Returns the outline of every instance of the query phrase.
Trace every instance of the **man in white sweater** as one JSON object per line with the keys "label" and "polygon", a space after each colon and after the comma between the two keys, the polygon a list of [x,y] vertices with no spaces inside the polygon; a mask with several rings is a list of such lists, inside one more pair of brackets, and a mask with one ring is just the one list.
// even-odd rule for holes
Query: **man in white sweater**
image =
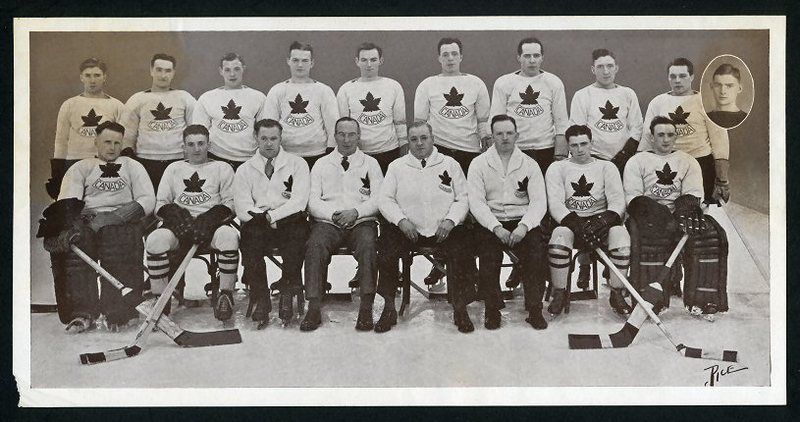
{"label": "man in white sweater", "polygon": [[292,300],[295,295],[299,297],[302,290],[301,270],[304,256],[304,248],[308,235],[308,223],[305,211],[308,202],[310,182],[308,165],[303,159],[287,152],[281,146],[282,125],[271,118],[256,122],[254,135],[258,145],[257,153],[237,169],[234,179],[234,205],[237,216],[242,223],[240,245],[244,270],[243,281],[250,286],[250,299],[249,316],[259,323],[259,329],[264,327],[268,321],[271,303],[268,291],[266,268],[263,257],[274,247],[280,248],[283,265],[279,317],[287,323],[293,316]]}
{"label": "man in white sweater", "polygon": [[320,305],[321,289],[332,255],[339,246],[346,245],[351,249],[360,269],[358,273],[361,298],[359,313],[355,328],[360,331],[371,331],[373,327],[372,311],[377,277],[377,237],[378,195],[383,179],[380,167],[376,159],[364,153],[358,148],[360,131],[358,122],[350,117],[342,117],[335,124],[336,149],[316,162],[311,171],[311,183],[308,209],[314,221],[306,247],[305,262],[305,280],[306,296],[309,301],[309,309],[300,327],[302,331],[312,331],[321,324]]}
{"label": "man in white sweater", "polygon": [[499,279],[504,250],[508,250],[518,257],[525,297],[525,307],[530,311],[526,321],[535,329],[546,329],[547,323],[542,317],[542,298],[544,291],[544,279],[541,269],[543,263],[544,241],[539,224],[548,209],[544,179],[538,164],[515,146],[518,136],[515,119],[502,113],[493,117],[491,123],[493,146],[471,162],[468,175],[470,211],[480,225],[475,234],[475,243],[480,261],[479,278],[485,301],[485,319],[484,326],[488,329],[499,329],[501,322],[500,308],[502,303]]}
{"label": "man in white sweater", "polygon": [[416,246],[438,247],[445,256],[448,267],[448,280],[454,311],[454,321],[460,332],[472,332],[474,328],[466,310],[468,285],[467,268],[470,261],[474,262],[469,232],[462,224],[468,212],[467,183],[460,166],[453,158],[440,153],[433,145],[434,138],[430,126],[423,122],[414,122],[408,129],[409,153],[391,163],[382,185],[378,205],[381,213],[389,223],[382,227],[378,246],[379,272],[378,293],[385,299],[385,306],[375,328],[375,332],[387,332],[398,321],[394,301],[398,280],[398,259]]}

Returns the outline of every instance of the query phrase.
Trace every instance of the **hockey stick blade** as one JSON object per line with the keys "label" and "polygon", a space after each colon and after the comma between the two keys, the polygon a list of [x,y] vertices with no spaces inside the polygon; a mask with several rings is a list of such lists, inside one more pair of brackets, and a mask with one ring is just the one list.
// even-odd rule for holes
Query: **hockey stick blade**
{"label": "hockey stick blade", "polygon": [[622,328],[617,332],[605,335],[599,334],[568,334],[569,349],[591,349],[614,348],[621,348],[628,347],[633,341],[638,333],[641,326],[647,318],[647,313],[643,310],[641,306],[637,306],[632,313]]}
{"label": "hockey stick blade", "polygon": [[233,344],[237,344],[242,342],[241,336],[238,329],[229,329],[210,332],[193,332],[184,330],[173,340],[182,347],[200,347]]}
{"label": "hockey stick blade", "polygon": [[731,350],[710,350],[684,346],[683,344],[679,344],[678,349],[685,357],[718,360],[730,362],[738,362],[738,352]]}

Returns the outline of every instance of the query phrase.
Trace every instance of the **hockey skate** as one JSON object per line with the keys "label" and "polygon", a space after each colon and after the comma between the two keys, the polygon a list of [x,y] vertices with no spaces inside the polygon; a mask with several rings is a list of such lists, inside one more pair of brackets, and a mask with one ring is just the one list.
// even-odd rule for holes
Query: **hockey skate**
{"label": "hockey skate", "polygon": [[612,288],[609,299],[609,303],[612,308],[617,314],[622,315],[628,315],[632,312],[632,308],[627,302],[624,297],[624,293],[625,289],[620,289]]}
{"label": "hockey skate", "polygon": [[228,320],[232,317],[233,313],[233,301],[232,292],[229,290],[222,290],[219,294],[216,302],[214,308],[214,314],[215,318],[219,320],[224,322]]}
{"label": "hockey skate", "polygon": [[562,313],[566,304],[567,298],[566,291],[565,289],[555,288],[553,292],[551,300],[547,310],[552,320],[554,319]]}
{"label": "hockey skate", "polygon": [[65,327],[65,331],[71,334],[77,334],[85,332],[94,329],[95,327],[94,321],[90,318],[82,317],[76,317],[68,323]]}
{"label": "hockey skate", "polygon": [[386,332],[391,330],[392,326],[397,325],[397,311],[393,309],[389,310],[385,308],[384,309],[381,314],[377,323],[375,324],[374,329],[375,332],[380,333]]}

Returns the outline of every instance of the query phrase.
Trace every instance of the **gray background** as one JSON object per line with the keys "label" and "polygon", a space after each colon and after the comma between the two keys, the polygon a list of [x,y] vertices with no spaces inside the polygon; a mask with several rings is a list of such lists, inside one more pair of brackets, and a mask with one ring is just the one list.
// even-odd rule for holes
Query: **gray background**
{"label": "gray background", "polygon": [[[740,70],[740,81],[742,88],[742,92],[738,95],[736,103],[742,111],[748,112],[752,107],[754,98],[753,93],[754,89],[752,76],[750,74],[748,65],[738,58],[733,56],[726,55],[712,60],[702,73],[702,81],[696,78],[696,82],[700,82],[699,89],[701,93],[704,109],[708,112],[715,109],[715,101],[713,91],[710,85],[713,80],[713,72],[722,64],[730,64]],[[759,85],[758,89],[762,89]]]}

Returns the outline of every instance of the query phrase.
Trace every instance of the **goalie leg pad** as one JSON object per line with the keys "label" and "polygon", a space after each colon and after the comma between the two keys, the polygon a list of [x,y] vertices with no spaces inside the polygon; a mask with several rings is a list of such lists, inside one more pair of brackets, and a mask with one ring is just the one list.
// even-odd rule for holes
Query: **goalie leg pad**
{"label": "goalie leg pad", "polygon": [[[98,248],[101,264],[110,273],[116,277],[124,285],[133,289],[135,294],[141,294],[144,287],[143,267],[142,258],[144,254],[144,246],[142,240],[142,226],[136,222],[120,225],[106,226],[101,229],[98,235]],[[109,324],[123,324],[138,316],[137,312],[125,303],[121,297],[121,292],[110,286],[102,285],[100,297],[100,309],[106,316]]]}
{"label": "goalie leg pad", "polygon": [[[665,235],[663,230],[654,230],[649,224],[643,227],[632,217],[627,224],[631,242],[630,275],[629,279],[632,284],[640,293],[644,293],[648,285],[658,279],[663,265],[668,259],[674,248],[676,242],[672,234]],[[670,277],[661,281],[662,291],[662,303],[663,307],[669,307],[671,291],[671,277],[678,270],[678,258],[671,271]]]}
{"label": "goalie leg pad", "polygon": [[728,247],[726,232],[712,216],[705,216],[707,227],[700,235],[689,238],[684,256],[685,279],[684,284],[684,306],[690,308],[697,306],[705,313],[723,312],[728,310],[727,291],[727,269]]}
{"label": "goalie leg pad", "polygon": [[[62,323],[67,324],[74,319],[79,317],[95,319],[99,316],[97,277],[96,272],[78,256],[71,252],[60,254],[51,254],[52,269],[54,280],[55,294],[59,318]],[[96,256],[94,237],[89,233],[84,233],[76,246],[91,256]]]}

